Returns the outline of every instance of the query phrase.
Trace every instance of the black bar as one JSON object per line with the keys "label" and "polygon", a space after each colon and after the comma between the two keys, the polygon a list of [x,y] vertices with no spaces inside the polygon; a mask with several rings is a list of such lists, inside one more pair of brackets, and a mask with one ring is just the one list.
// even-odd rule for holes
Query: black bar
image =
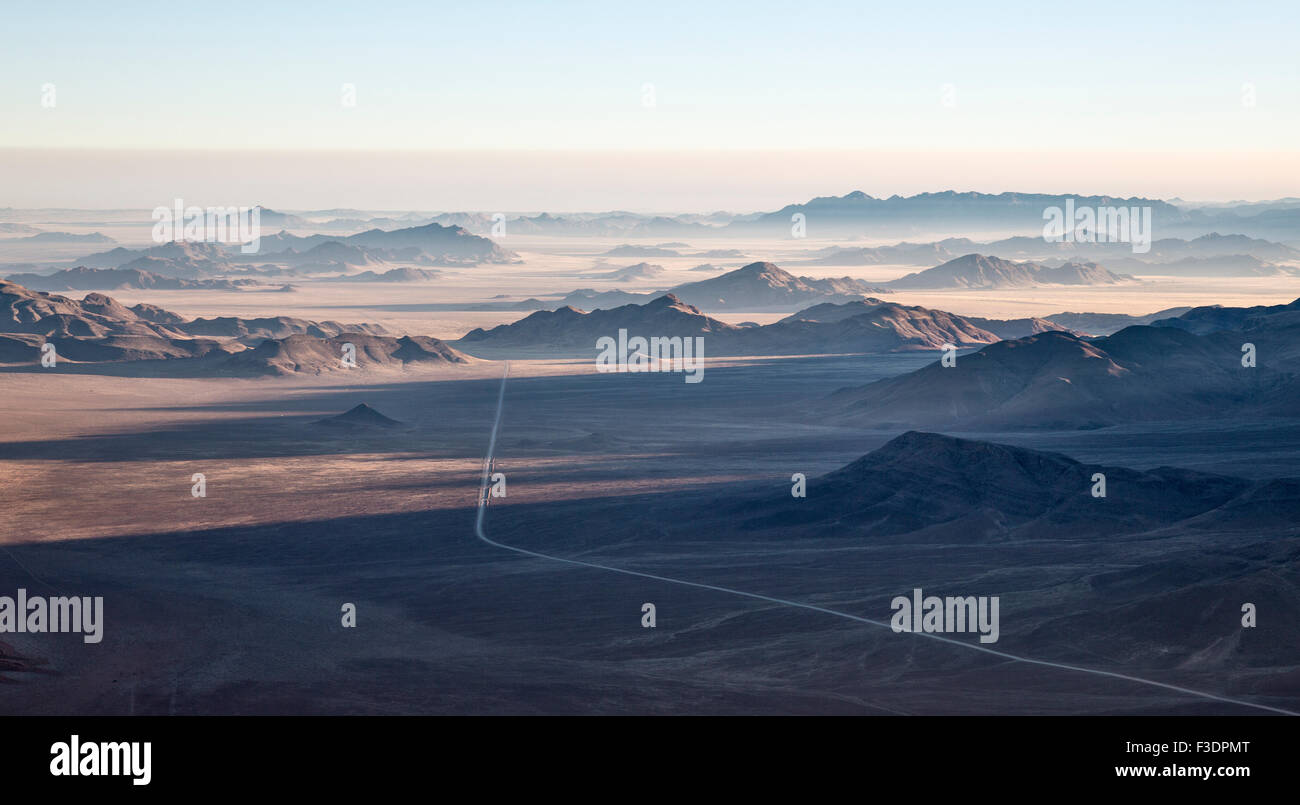
{"label": "black bar", "polygon": [[[831,780],[854,786],[863,798],[883,797],[886,783],[925,790],[970,788],[1043,795],[1088,790],[1182,791],[1186,785],[1222,797],[1255,785],[1286,786],[1295,782],[1295,725],[1284,717],[1165,717],[695,718],[594,718],[274,717],[10,718],[0,736],[5,784],[43,793],[146,792],[248,793],[286,785],[300,792],[333,792],[435,784],[441,795],[550,780],[544,787],[584,787],[603,777],[610,792],[681,788],[694,775],[738,789],[784,783],[823,786]],[[84,750],[86,742],[150,742],[150,782],[135,786],[131,777],[52,776],[52,746],[75,736]],[[1117,766],[1155,769],[1154,780],[1118,776]],[[1213,768],[1210,780],[1165,769]]]}

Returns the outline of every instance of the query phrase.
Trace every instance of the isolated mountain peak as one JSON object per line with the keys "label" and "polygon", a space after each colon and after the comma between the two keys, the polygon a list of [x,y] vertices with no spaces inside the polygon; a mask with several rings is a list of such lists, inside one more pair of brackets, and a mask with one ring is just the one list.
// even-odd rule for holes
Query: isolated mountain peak
{"label": "isolated mountain peak", "polygon": [[674,293],[667,293],[654,299],[647,303],[647,307],[655,308],[659,308],[683,305],[684,303]]}
{"label": "isolated mountain peak", "polygon": [[778,276],[793,276],[775,264],[767,261],[758,261],[746,265],[736,270],[732,273],[736,275],[749,275],[768,274]]}
{"label": "isolated mountain peak", "polygon": [[360,403],[342,414],[321,420],[316,424],[329,425],[366,426],[391,428],[403,424],[396,420],[389,418],[365,403]]}

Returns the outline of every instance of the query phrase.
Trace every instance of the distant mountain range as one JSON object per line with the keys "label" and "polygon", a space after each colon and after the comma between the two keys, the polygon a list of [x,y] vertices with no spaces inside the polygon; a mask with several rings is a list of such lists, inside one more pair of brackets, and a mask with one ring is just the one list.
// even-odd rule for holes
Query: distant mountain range
{"label": "distant mountain range", "polygon": [[[1239,234],[1222,234],[1212,232],[1193,239],[1165,238],[1154,240],[1150,252],[1142,255],[1142,259],[1154,262],[1166,262],[1186,258],[1202,258],[1246,255],[1277,262],[1300,261],[1300,250],[1283,244]],[[1124,254],[1123,244],[1096,244],[1097,247],[1108,248],[1119,256]]]}
{"label": "distant mountain range", "polygon": [[126,289],[157,289],[168,290],[191,289],[236,290],[261,284],[255,279],[206,279],[196,280],[164,276],[137,268],[106,269],[92,268],[82,266],[45,275],[26,273],[8,275],[7,280],[37,291],[105,290]]}
{"label": "distant mountain range", "polygon": [[[937,350],[949,343],[963,349],[993,343],[1000,339],[995,333],[974,323],[970,319],[943,311],[871,299],[847,303],[841,307],[854,309],[852,315],[840,317],[822,315],[816,319],[802,313],[769,325],[741,327],[721,338],[706,339],[706,344],[716,354],[838,354],[865,353],[869,354]],[[816,306],[824,312],[826,304]]]}
{"label": "distant mountain range", "polygon": [[[1215,206],[1200,206],[1149,198],[1012,192],[993,194],[949,190],[905,196],[873,197],[861,191],[816,198],[766,213],[656,216],[619,212],[558,216],[517,217],[507,221],[508,231],[535,234],[604,236],[749,237],[791,239],[794,215],[803,215],[807,237],[888,237],[902,232],[1037,233],[1043,230],[1045,209],[1073,202],[1076,207],[1151,207],[1153,231],[1183,236],[1219,232],[1234,232],[1255,237],[1293,240],[1300,236],[1300,206],[1286,203],[1237,203]],[[492,220],[485,215],[476,220],[454,219],[474,232],[488,232]],[[942,262],[942,254],[917,263]]]}
{"label": "distant mountain range", "polygon": [[143,305],[126,308],[109,297],[97,293],[89,294],[79,301],[58,295],[36,292],[11,282],[0,281],[0,333],[27,334],[44,337],[65,336],[97,337],[107,334],[177,336],[180,332],[170,327],[184,320],[177,315]]}
{"label": "distant mountain range", "polygon": [[268,339],[249,349],[234,353],[211,368],[214,374],[267,375],[313,374],[350,370],[343,367],[340,357],[346,343],[355,347],[357,367],[405,367],[409,365],[454,365],[472,363],[473,359],[436,338],[405,336],[398,338],[355,333],[348,333],[326,338],[310,335],[292,335],[278,339]]}
{"label": "distant mountain range", "polygon": [[888,289],[848,277],[823,279],[795,276],[769,262],[756,262],[717,277],[676,286],[670,292],[689,304],[709,310],[782,308],[822,301],[843,302],[861,298],[866,295],[888,293]]}
{"label": "distant mountain range", "polygon": [[[837,393],[828,403],[846,419],[886,427],[917,426],[1027,428],[1041,427],[1064,428],[1102,427],[1126,422],[1213,417],[1229,412],[1267,416],[1300,415],[1300,378],[1293,369],[1300,352],[1300,299],[1290,304],[1252,308],[1197,307],[1177,317],[1126,328],[1112,335],[1089,340],[1066,332],[1050,332],[997,343],[958,358],[952,368],[936,363],[911,373]],[[1242,366],[1243,344],[1250,343],[1257,350],[1257,366]]]}
{"label": "distant mountain range", "polygon": [[468,364],[475,360],[435,338],[386,335],[381,325],[345,325],[330,321],[318,322],[285,317],[247,319],[234,317],[188,319],[152,305],[139,304],[129,308],[102,294],[91,293],[79,301],[52,294],[36,292],[10,282],[0,281],[0,362],[38,364],[42,343],[54,343],[59,360],[88,363],[166,360],[171,370],[181,374],[254,376],[351,371],[342,361],[345,343],[354,347],[357,368]]}
{"label": "distant mountain range", "polygon": [[[888,287],[914,289],[953,287],[1031,287],[1038,284],[1107,284],[1124,281],[1118,270],[1136,274],[1184,276],[1262,276],[1300,274],[1300,249],[1246,234],[1219,234],[1216,230],[1191,239],[1167,237],[1152,241],[1150,252],[1135,254],[1130,243],[1058,243],[1030,234],[982,243],[961,236],[924,243],[903,242],[890,246],[835,246],[809,251],[805,265],[933,265],[933,269],[889,283]],[[77,264],[92,268],[126,268],[175,279],[202,280],[252,274],[277,277],[320,274],[349,274],[396,263],[424,266],[457,266],[517,262],[518,256],[460,226],[432,222],[388,230],[374,227],[347,236],[278,234],[265,236],[257,256],[209,243],[169,243],[142,249],[117,248],[83,257]],[[975,213],[975,219],[1022,214],[1030,207],[1041,217],[1041,204],[1074,198],[1078,204],[1146,202],[1150,200],[1013,194],[942,193],[880,199],[855,192],[842,197],[824,197],[774,213],[729,217],[724,227],[715,224],[727,216],[711,215],[714,224],[690,223],[690,234],[697,235],[764,226],[792,210],[827,214],[830,221],[849,220],[872,209],[886,220],[910,210],[924,216]],[[625,244],[605,252],[608,257],[679,257],[687,243],[660,243],[656,245]],[[745,304],[734,295],[696,296],[700,289],[669,288],[682,299],[705,309],[734,309]],[[939,268],[974,254],[983,255],[989,260],[1028,260],[1034,265],[1024,271],[1004,265],[969,266],[947,278]],[[1261,205],[1240,216],[1221,207],[1210,211],[1236,224],[1256,216],[1300,214],[1300,208],[1289,205]],[[633,229],[632,222],[647,218],[630,212],[575,216],[586,228],[596,221],[615,219]],[[112,242],[104,236],[43,232],[34,236],[44,240]],[[734,248],[696,252],[695,257],[738,257],[743,254]],[[856,295],[887,293],[887,287],[876,285],[850,291]],[[415,214],[387,220],[392,225],[421,218]],[[546,224],[562,219],[541,214],[535,218]],[[665,231],[670,218],[651,216]],[[478,214],[448,214],[478,222]],[[1198,207],[1198,220],[1211,213]],[[1041,219],[1033,227],[1041,232]]]}
{"label": "distant mountain range", "polygon": [[175,241],[143,249],[130,249],[122,247],[85,256],[77,261],[82,266],[97,268],[120,268],[145,271],[162,276],[192,279],[208,278],[217,275],[236,272],[228,252],[219,244],[199,242]]}
{"label": "distant mountain range", "polygon": [[[934,363],[917,371],[832,395],[820,416],[874,427],[1087,428],[1139,421],[1215,417],[1227,414],[1292,417],[1300,413],[1300,300],[1286,305],[1173,309],[1140,317],[1065,313],[1047,317],[1010,320],[975,318],[867,297],[840,303],[818,302],[771,325],[734,325],[715,319],[675,296],[664,295],[647,302],[585,312],[570,307],[536,312],[515,323],[468,332],[455,347],[435,339],[389,336],[377,325],[347,325],[282,317],[189,319],[150,304],[124,306],[104,294],[89,293],[80,301],[0,280],[0,361],[36,364],[41,343],[55,342],[61,359],[90,362],[203,359],[177,368],[198,373],[250,375],[337,371],[344,342],[356,346],[358,361],[368,366],[468,363],[470,353],[492,358],[527,353],[592,355],[597,339],[624,331],[647,336],[706,338],[706,355],[821,354],[875,353],[980,348],[958,356],[954,367]],[[1146,321],[1101,338],[1085,338],[1076,331],[1119,327],[1134,321]],[[1258,365],[1241,366],[1242,344],[1253,344]]]}
{"label": "distant mountain range", "polygon": [[1138,274],[1183,277],[1242,277],[1287,275],[1300,277],[1300,265],[1288,265],[1271,262],[1249,254],[1202,257],[1185,257],[1165,262],[1150,262],[1127,258],[1119,258],[1108,261],[1109,266]]}
{"label": "distant mountain range", "polygon": [[902,232],[1008,232],[1037,233],[1043,231],[1045,210],[1051,207],[1064,208],[1070,200],[1076,208],[1121,207],[1151,208],[1152,232],[1197,236],[1210,232],[1233,232],[1256,237],[1294,240],[1300,232],[1300,208],[1291,205],[1257,206],[1243,204],[1214,208],[1181,207],[1159,199],[1133,197],[1005,192],[997,194],[949,191],[877,198],[858,190],[844,195],[821,197],[755,216],[735,219],[718,231],[731,237],[742,235],[790,239],[793,216],[802,214],[807,238],[892,236]]}
{"label": "distant mountain range", "polygon": [[56,232],[44,231],[27,237],[11,239],[6,242],[55,243],[114,243],[114,239],[100,233],[78,234],[63,232]]}
{"label": "distant mountain range", "polygon": [[[1059,331],[1073,337],[1107,334],[1134,324],[1145,324],[1187,312],[1189,308],[1172,308],[1145,315],[1069,313],[1006,320],[968,316],[891,302],[863,295],[863,286],[844,287],[839,281],[798,279],[769,263],[755,263],[706,282],[685,284],[663,293],[636,293],[582,289],[567,294],[558,310],[543,310],[544,303],[536,299],[500,305],[498,309],[537,310],[516,323],[468,332],[460,341],[467,349],[550,351],[583,354],[594,347],[595,339],[624,329],[666,336],[709,336],[705,343],[712,354],[814,354],[937,350],[948,344],[964,348]],[[792,299],[802,299],[807,306],[775,323],[762,326],[735,326],[706,315],[707,304],[719,309],[733,303],[740,309],[789,305]],[[1008,264],[1023,271],[1023,264]],[[687,295],[705,305],[691,303]]]}
{"label": "distant mountain range", "polygon": [[369,248],[394,249],[418,249],[436,260],[455,265],[473,265],[481,263],[510,263],[519,261],[516,254],[503,248],[486,238],[474,235],[459,227],[445,227],[435,223],[423,226],[392,230],[371,229],[345,238],[346,243]]}
{"label": "distant mountain range", "polygon": [[[810,254],[810,259],[821,265],[871,265],[875,264],[934,265],[968,252],[981,252],[1009,259],[1043,259],[1054,255],[1082,261],[1100,261],[1110,251],[1130,250],[1130,244],[1052,244],[1055,249],[1043,249],[1044,210],[1072,202],[1077,208],[1114,206],[1151,208],[1153,230],[1167,240],[1226,232],[1253,239],[1300,241],[1300,205],[1291,200],[1205,204],[1137,197],[1011,192],[994,194],[948,190],[904,196],[874,197],[860,190],[786,205],[778,210],[747,213],[720,212],[661,215],[616,210],[584,213],[510,215],[503,220],[495,213],[471,212],[370,214],[359,210],[320,211],[292,214],[261,207],[262,227],[335,234],[310,235],[306,244],[287,231],[271,236],[270,252],[292,246],[302,251],[323,240],[367,236],[368,245],[394,249],[394,244],[371,242],[375,232],[414,230],[434,226],[480,237],[495,234],[504,223],[506,235],[697,240],[711,237],[793,239],[792,218],[801,214],[807,238],[877,238],[951,232],[969,235],[1017,233],[1039,244],[1023,254],[970,242],[952,244],[947,253],[922,254],[929,244],[900,244],[896,247],[833,247],[843,254]],[[440,260],[483,263],[499,262],[504,256],[426,242],[415,244]],[[649,258],[675,256],[676,248],[630,245],[623,251],[608,256]],[[0,233],[36,234],[35,228],[15,222],[10,230],[0,223]],[[1160,255],[1155,248],[1151,260],[1161,262],[1202,255]],[[1231,252],[1283,263],[1286,258],[1247,251]]]}
{"label": "distant mountain range", "polygon": [[[814,302],[843,302],[861,299],[870,294],[888,294],[890,289],[847,277],[823,279],[795,276],[772,263],[756,262],[706,280],[681,284],[662,291],[641,293],[618,290],[602,291],[587,288],[575,290],[562,298],[559,304],[587,309],[646,303],[667,293],[690,305],[706,310],[764,310],[789,311]],[[639,270],[625,277],[603,276],[624,281],[658,275],[659,271],[642,275]],[[545,303],[539,303],[522,309],[545,307]]]}
{"label": "distant mountain range", "polygon": [[[949,191],[879,198],[857,191],[843,195],[817,198],[769,212],[654,215],[617,211],[568,214],[512,215],[504,221],[508,234],[577,237],[681,237],[694,239],[713,236],[791,239],[792,215],[803,213],[810,237],[887,237],[903,232],[1041,232],[1045,207],[1063,207],[1069,198],[1079,206],[1152,206],[1155,231],[1195,236],[1215,231],[1239,232],[1258,237],[1293,240],[1300,236],[1300,206],[1283,200],[1275,202],[1238,202],[1220,205],[1196,205],[1176,200],[1057,194],[1015,193],[991,194]],[[492,213],[457,212],[428,216],[416,214],[367,218],[355,210],[352,215],[313,225],[319,229],[354,230],[368,226],[389,228],[430,222],[461,227],[475,234],[489,235],[498,222]],[[902,260],[899,264],[936,264],[957,254]],[[662,257],[667,254],[626,253],[611,256]],[[858,264],[847,259],[833,265],[876,264],[874,258]],[[1042,255],[1003,254],[992,249],[998,256],[1031,258]],[[976,250],[968,243],[959,253]]]}
{"label": "distant mountain range", "polygon": [[[827,247],[810,252],[814,255],[800,264],[806,265],[831,266],[900,265],[936,265],[957,256],[948,247],[956,244],[924,243],[911,243],[903,242],[892,246],[866,247]],[[974,241],[968,241],[973,248]]]}
{"label": "distant mountain range", "polygon": [[699,259],[746,259],[746,254],[738,249],[711,249],[691,255],[690,256]]}
{"label": "distant mountain range", "polygon": [[841,306],[823,304],[764,327],[734,325],[712,318],[673,294],[666,294],[648,302],[586,312],[567,306],[554,311],[538,311],[517,322],[468,332],[457,344],[472,353],[553,352],[568,354],[594,354],[596,340],[624,329],[631,333],[670,337],[704,336],[708,355],[880,353],[939,349],[949,343],[962,348],[996,343],[1000,336],[964,317],[942,311],[872,299],[854,301]]}
{"label": "distant mountain range", "polygon": [[[270,260],[297,268],[304,273],[326,273],[346,271],[359,268],[363,269],[384,264],[395,255],[387,250],[373,250],[357,245],[330,240],[318,244],[301,252],[291,247],[279,252],[265,255],[264,259]],[[424,254],[419,249],[411,249],[406,256],[417,258]]]}
{"label": "distant mountain range", "polygon": [[0,280],[0,333],[85,337],[111,335],[154,335],[164,337],[212,336],[239,339],[281,338],[293,334],[309,334],[325,338],[347,332],[385,334],[384,328],[376,324],[345,325],[330,321],[317,322],[289,317],[246,318],[232,317],[188,319],[150,304],[138,304],[127,308],[111,297],[98,293],[89,293],[80,301],[52,293],[38,292],[8,281]]}
{"label": "distant mountain range", "polygon": [[1138,273],[1171,273],[1175,272],[1149,270],[1151,266],[1164,267],[1181,260],[1237,259],[1244,256],[1256,258],[1263,264],[1300,263],[1300,250],[1283,244],[1246,236],[1209,233],[1193,239],[1165,238],[1153,241],[1149,252],[1135,255],[1129,243],[1069,243],[1048,241],[1040,236],[1018,236],[981,243],[962,236],[925,243],[902,242],[892,246],[860,247],[833,246],[810,251],[804,265],[937,265],[965,254],[977,253],[1018,260],[1090,262],[1098,261]]}
{"label": "distant mountain range", "polygon": [[[261,248],[256,256],[232,254],[232,258],[245,262],[253,260],[300,260],[336,262],[351,265],[363,265],[377,255],[380,260],[427,261],[431,265],[456,265],[501,264],[518,262],[518,256],[487,238],[474,235],[460,227],[430,223],[422,226],[388,230],[374,228],[342,238],[324,235],[297,236],[284,232],[262,238]],[[348,249],[331,246],[320,252],[310,252],[331,242],[356,249]]]}
{"label": "distant mountain range", "polygon": [[980,289],[1025,288],[1043,285],[1112,285],[1136,281],[1127,275],[1117,275],[1094,263],[1078,263],[1070,262],[1054,267],[1032,262],[1015,262],[996,257],[977,254],[968,254],[938,266],[891,281],[887,285],[890,289],[903,290],[956,288]]}
{"label": "distant mountain range", "polygon": [[[504,220],[507,236],[519,235],[579,237],[677,237],[707,235],[716,231],[716,225],[732,221],[734,216],[725,212],[704,216],[689,214],[669,216],[648,215],[621,211],[556,215],[545,213],[533,216],[517,215]],[[486,235],[492,233],[498,221],[490,213],[442,213],[428,218],[431,222],[459,226],[475,234]],[[667,256],[663,254],[636,254],[628,253],[609,256],[638,257]]]}
{"label": "distant mountain range", "polygon": [[477,328],[464,335],[457,344],[463,348],[475,346],[500,347],[524,347],[541,349],[574,348],[593,351],[596,339],[609,335],[616,335],[620,327],[666,337],[703,335],[726,333],[739,328],[710,317],[672,295],[665,295],[645,304],[631,304],[611,309],[597,309],[588,313],[568,306],[552,311],[538,311],[514,323],[500,325],[487,330]]}
{"label": "distant mountain range", "polygon": [[262,238],[259,253],[251,255],[213,243],[178,241],[141,249],[119,248],[86,256],[77,262],[82,265],[103,268],[136,268],[164,276],[197,279],[248,271],[248,263],[279,263],[305,274],[348,273],[358,268],[366,269],[390,262],[406,262],[432,266],[470,266],[486,263],[510,263],[519,261],[517,255],[486,238],[475,236],[460,228],[429,224],[424,226],[388,231],[373,229],[343,238],[322,235],[298,236],[283,232]]}
{"label": "distant mountain range", "polygon": [[503,264],[519,262],[518,255],[486,238],[474,235],[460,227],[431,223],[421,226],[391,230],[371,229],[343,238],[318,234],[302,236],[282,232],[262,238],[260,251],[255,255],[232,253],[231,258],[241,262],[266,261],[293,263],[315,263],[347,267],[372,265],[378,262],[410,262],[442,266],[470,266],[482,264]]}
{"label": "distant mountain range", "polygon": [[[1049,206],[1064,207],[1067,199],[1073,199],[1077,206],[1153,206],[1154,222],[1208,225],[1230,216],[1286,215],[1291,209],[1267,210],[1186,210],[1157,199],[1058,194],[1012,193],[991,194],[949,191],[878,198],[857,190],[841,196],[828,196],[788,205],[776,211],[740,214],[719,212],[708,214],[653,215],[616,211],[562,215],[510,216],[504,222],[509,234],[603,237],[655,237],[698,238],[712,235],[791,239],[792,216],[802,213],[807,225],[808,238],[882,236],[908,231],[921,232],[1038,232],[1043,228],[1043,210]],[[483,234],[491,232],[496,219],[490,214],[459,212],[431,216],[429,220]],[[624,253],[610,256],[643,257],[669,256],[664,254]],[[352,217],[343,223],[354,225],[359,222]]]}
{"label": "distant mountain range", "polygon": [[259,224],[263,226],[300,229],[311,227],[311,222],[304,218],[297,215],[281,212],[259,205],[257,209],[259,218]]}
{"label": "distant mountain range", "polygon": [[369,270],[356,274],[346,275],[334,278],[333,281],[346,282],[375,282],[398,283],[427,282],[444,276],[444,272],[431,269],[421,269],[405,267],[379,272]]}
{"label": "distant mountain range", "polygon": [[593,277],[612,281],[627,282],[654,278],[664,275],[666,271],[663,266],[642,262],[592,276]]}
{"label": "distant mountain range", "polygon": [[[1129,326],[1140,324],[1150,324],[1158,320],[1176,317],[1193,309],[1189,307],[1176,307],[1141,315],[1081,313],[1062,313],[1045,316],[1002,320],[970,316],[961,316],[965,321],[992,333],[1002,340],[1020,338],[1042,332],[1063,331],[1084,335],[1107,335]],[[842,304],[826,303],[815,305],[786,317],[783,321],[805,320],[823,322],[832,322],[860,315],[876,305],[888,304],[877,299],[867,299]]]}
{"label": "distant mountain range", "polygon": [[624,244],[604,252],[602,256],[613,257],[674,257],[681,256],[679,252],[673,249],[655,246],[639,246]]}
{"label": "distant mountain range", "polygon": [[1176,207],[1158,199],[1087,196],[1009,192],[997,194],[948,191],[878,199],[859,190],[840,196],[818,197],[803,203],[792,204],[749,220],[732,222],[722,229],[730,236],[790,237],[795,216],[803,216],[807,237],[886,236],[906,231],[923,232],[1041,232],[1044,225],[1043,211],[1050,207],[1064,208],[1071,198],[1075,207],[1127,206],[1152,207],[1154,222],[1181,220],[1183,213]]}

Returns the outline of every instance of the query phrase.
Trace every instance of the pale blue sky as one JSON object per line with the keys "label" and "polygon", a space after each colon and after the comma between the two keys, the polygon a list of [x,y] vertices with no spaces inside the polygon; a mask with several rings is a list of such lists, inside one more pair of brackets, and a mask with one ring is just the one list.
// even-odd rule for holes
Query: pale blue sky
{"label": "pale blue sky", "polygon": [[[0,62],[0,98],[7,112],[0,145],[171,148],[658,148],[1060,147],[1291,148],[1300,129],[1300,3],[1113,3],[966,3],[787,3],[665,2],[630,4],[562,2],[384,3],[11,3],[6,11]],[[357,108],[342,108],[339,88],[346,82],[357,85]],[[57,86],[57,108],[42,109],[40,87],[47,82]],[[1256,85],[1256,107],[1242,107],[1242,84]],[[655,107],[642,106],[642,85],[654,84]],[[954,106],[943,105],[943,84],[953,84]]]}
{"label": "pale blue sky", "polygon": [[[1014,177],[1015,153],[1028,151],[1068,161],[1085,152],[1183,152],[1231,195],[1251,195],[1253,185],[1234,176],[1231,155],[1295,151],[1300,124],[1300,2],[1050,3],[889,2],[419,3],[223,3],[61,2],[9,3],[0,36],[0,148],[403,150],[415,149],[705,151],[710,149],[952,153],[986,151]],[[853,179],[822,192],[907,190]],[[926,176],[922,159],[914,173],[923,189],[944,189],[944,175]],[[339,102],[344,82],[358,88],[355,109]],[[1169,192],[1154,179],[1150,188],[1135,180],[1132,192]],[[40,104],[45,84],[55,85],[55,107]],[[1254,85],[1254,105],[1242,103],[1246,83]],[[642,103],[646,83],[653,84],[654,106]]]}

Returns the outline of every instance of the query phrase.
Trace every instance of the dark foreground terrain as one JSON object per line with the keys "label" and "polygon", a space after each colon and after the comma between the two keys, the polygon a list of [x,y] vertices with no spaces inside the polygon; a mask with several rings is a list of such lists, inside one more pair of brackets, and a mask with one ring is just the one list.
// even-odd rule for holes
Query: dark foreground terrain
{"label": "dark foreground terrain", "polygon": [[[776,602],[515,554],[478,540],[474,531],[481,467],[496,410],[499,380],[365,384],[227,410],[180,402],[191,417],[168,427],[106,430],[99,437],[4,441],[2,461],[24,469],[6,485],[7,508],[27,506],[49,491],[23,487],[30,468],[54,468],[68,478],[114,461],[128,470],[103,474],[97,512],[118,524],[111,535],[46,540],[9,522],[0,563],[0,593],[103,595],[104,642],[85,646],[78,635],[3,635],[0,713],[1249,713],[1266,711],[1124,679],[1032,664]],[[927,595],[1000,596],[1000,640],[989,647],[1006,654],[1121,674],[1274,708],[1300,710],[1299,484],[1288,481],[1300,437],[1288,420],[1152,423],[1079,431],[1012,431],[940,435],[826,424],[808,411],[838,389],[915,369],[933,356],[776,360],[708,370],[702,384],[684,384],[680,375],[583,375],[510,379],[493,468],[507,477],[508,493],[488,506],[484,530],[492,540],[545,554],[800,602],[888,624],[891,599],[922,587]],[[222,467],[205,504],[221,525],[158,529],[153,489],[125,485],[178,458]],[[321,426],[363,401],[396,425]],[[69,492],[62,521],[95,517]],[[241,487],[268,460],[294,468]],[[340,457],[365,458],[375,472],[333,470]],[[1108,475],[1107,498],[1088,494],[1094,471]],[[807,475],[807,498],[791,497],[793,473]],[[357,605],[357,628],[340,626],[345,602]],[[1258,609],[1258,627],[1242,629],[1241,605]],[[657,627],[642,628],[644,603],[656,605]],[[978,647],[977,634],[950,635]]]}

